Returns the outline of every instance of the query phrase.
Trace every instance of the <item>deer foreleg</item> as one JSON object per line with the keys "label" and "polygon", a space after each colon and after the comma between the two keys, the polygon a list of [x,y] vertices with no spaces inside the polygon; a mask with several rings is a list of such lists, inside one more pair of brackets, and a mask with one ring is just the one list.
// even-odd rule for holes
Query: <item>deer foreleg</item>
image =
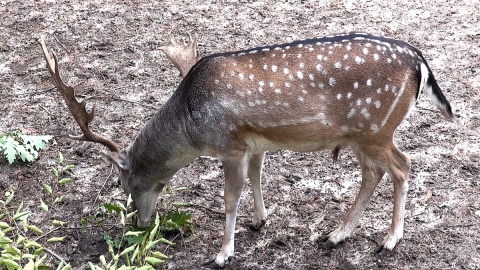
{"label": "deer foreleg", "polygon": [[254,201],[254,209],[253,222],[249,227],[254,230],[259,230],[265,225],[267,217],[267,212],[264,203],[262,191],[261,186],[261,176],[264,157],[264,153],[259,154],[255,154],[250,157],[248,171],[248,176],[251,182]]}
{"label": "deer foreleg", "polygon": [[236,153],[222,159],[221,160],[224,167],[225,181],[224,195],[226,215],[226,220],[223,239],[222,246],[214,261],[209,263],[207,266],[213,268],[222,267],[228,259],[234,255],[234,239],[235,229],[237,210],[246,177],[248,165],[247,166],[248,160],[246,153]]}

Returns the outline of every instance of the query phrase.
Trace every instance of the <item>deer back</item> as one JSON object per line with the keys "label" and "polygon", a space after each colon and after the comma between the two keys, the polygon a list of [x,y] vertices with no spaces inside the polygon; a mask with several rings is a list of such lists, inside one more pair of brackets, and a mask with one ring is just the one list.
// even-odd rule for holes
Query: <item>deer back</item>
{"label": "deer back", "polygon": [[[187,125],[187,130],[203,144],[222,146],[229,144],[247,145],[265,150],[284,149],[312,151],[332,147],[350,140],[371,140],[376,137],[390,139],[395,129],[405,117],[414,104],[421,88],[422,76],[425,81],[431,73],[420,51],[405,42],[382,37],[354,33],[273,46],[262,47],[236,52],[216,54],[201,59],[190,71],[179,88],[191,124]],[[256,140],[258,145],[252,145],[251,140]],[[258,144],[258,140],[262,140],[262,148]]]}

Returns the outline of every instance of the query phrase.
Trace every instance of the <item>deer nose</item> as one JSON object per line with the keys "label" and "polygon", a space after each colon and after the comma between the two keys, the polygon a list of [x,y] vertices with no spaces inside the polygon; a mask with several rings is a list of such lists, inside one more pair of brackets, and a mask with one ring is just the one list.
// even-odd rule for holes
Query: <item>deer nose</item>
{"label": "deer nose", "polygon": [[145,228],[149,225],[150,219],[146,221],[144,221],[139,218],[137,218],[137,227],[141,228]]}

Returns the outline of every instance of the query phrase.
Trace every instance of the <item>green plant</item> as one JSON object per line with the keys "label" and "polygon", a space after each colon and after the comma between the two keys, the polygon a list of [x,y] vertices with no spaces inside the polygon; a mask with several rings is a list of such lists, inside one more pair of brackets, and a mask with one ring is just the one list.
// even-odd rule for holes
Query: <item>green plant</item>
{"label": "green plant", "polygon": [[74,181],[72,178],[68,177],[63,177],[65,173],[75,168],[75,165],[68,165],[64,166],[63,164],[64,162],[64,158],[61,152],[59,152],[58,162],[58,166],[52,166],[51,169],[52,172],[57,179],[59,184],[61,185],[65,185]]}
{"label": "green plant", "polygon": [[23,162],[32,162],[38,158],[38,151],[45,149],[47,145],[46,143],[54,137],[47,135],[39,136],[25,135],[20,133],[16,131],[11,131],[4,134],[0,134],[0,151],[7,159],[11,165],[17,157],[20,157]]}
{"label": "green plant", "polygon": [[120,235],[114,236],[104,233],[104,238],[109,247],[110,261],[107,262],[105,255],[100,256],[100,266],[89,262],[88,265],[92,270],[105,269],[152,269],[156,265],[164,263],[168,257],[159,251],[154,249],[157,244],[175,245],[174,243],[164,238],[164,233],[168,232],[188,230],[193,232],[193,223],[191,213],[183,211],[179,209],[184,204],[172,204],[175,208],[168,210],[167,215],[161,216],[157,213],[153,224],[142,230],[130,225],[126,225],[125,221],[133,217],[136,213],[136,211],[128,213],[127,208],[132,202],[130,195],[126,207],[120,202],[103,204],[107,212],[120,214],[120,222],[124,225],[124,229]]}
{"label": "green plant", "polygon": [[[1,252],[0,261],[0,269],[6,269],[10,270],[23,269],[31,270],[38,269],[50,269],[46,262],[48,256],[49,250],[34,240],[30,239],[36,236],[41,237],[45,233],[36,226],[29,224],[28,219],[31,213],[23,208],[23,202],[17,207],[15,211],[12,211],[10,206],[15,194],[13,190],[9,190],[5,192],[5,200],[0,200],[1,209],[0,210],[0,248]],[[60,269],[64,270],[71,269],[71,266],[62,259],[55,269]],[[46,241],[50,243],[63,241],[65,237],[51,237]],[[66,223],[59,221],[51,221],[54,226],[62,226]]]}

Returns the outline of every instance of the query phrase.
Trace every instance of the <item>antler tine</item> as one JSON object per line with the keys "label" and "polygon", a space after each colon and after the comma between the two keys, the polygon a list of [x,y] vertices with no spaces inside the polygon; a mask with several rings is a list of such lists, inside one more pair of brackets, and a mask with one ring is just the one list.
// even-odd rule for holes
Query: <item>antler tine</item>
{"label": "antler tine", "polygon": [[64,99],[70,112],[78,124],[84,135],[72,136],[74,135],[68,135],[71,139],[83,141],[89,141],[99,143],[107,147],[111,152],[120,152],[120,147],[113,141],[97,133],[93,132],[89,129],[89,123],[93,120],[95,105],[90,112],[87,112],[86,107],[86,99],[79,103],[75,96],[74,88],[65,84],[60,76],[58,61],[57,57],[54,51],[50,50],[51,56],[50,55],[42,36],[38,41],[42,47],[43,53],[46,60],[48,69],[54,84]]}
{"label": "antler tine", "polygon": [[191,67],[198,61],[199,57],[197,49],[197,41],[198,37],[197,33],[193,39],[189,32],[189,39],[188,44],[183,38],[183,42],[179,44],[173,38],[168,45],[160,47],[160,51],[161,49],[173,63],[180,72],[180,76],[184,77],[187,75]]}

